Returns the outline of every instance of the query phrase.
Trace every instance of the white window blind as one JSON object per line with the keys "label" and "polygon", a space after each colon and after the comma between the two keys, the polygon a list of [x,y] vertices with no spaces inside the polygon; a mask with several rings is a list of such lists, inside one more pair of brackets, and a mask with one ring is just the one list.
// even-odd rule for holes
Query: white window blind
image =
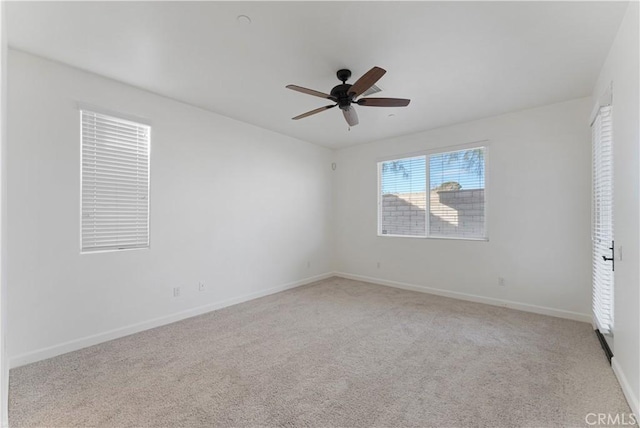
{"label": "white window blind", "polygon": [[469,149],[437,153],[407,158],[395,159],[379,163],[379,234],[399,236],[442,237],[481,239],[486,237],[485,222],[485,147],[478,147]]}
{"label": "white window blind", "polygon": [[613,252],[610,248],[613,244],[613,185],[612,130],[612,113],[610,105],[601,108],[592,125],[593,185],[592,193],[593,201],[592,237],[593,307],[594,316],[598,329],[605,334],[612,331],[614,321],[613,310],[613,297],[614,277],[611,261],[605,261],[602,256],[611,257]]}
{"label": "white window blind", "polygon": [[81,110],[81,137],[82,155],[81,178],[81,248],[83,252],[141,248],[147,248],[149,244],[149,191],[150,127],[133,122],[86,110]]}

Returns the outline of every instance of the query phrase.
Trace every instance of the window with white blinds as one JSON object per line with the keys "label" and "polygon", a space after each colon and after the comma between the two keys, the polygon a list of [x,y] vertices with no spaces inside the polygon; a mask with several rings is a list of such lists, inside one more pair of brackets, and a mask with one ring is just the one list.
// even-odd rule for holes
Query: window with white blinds
{"label": "window with white blinds", "polygon": [[485,216],[485,147],[476,147],[468,149],[427,154],[408,158],[393,159],[379,163],[379,235],[481,239],[486,239]]}
{"label": "window with white blinds", "polygon": [[593,202],[592,215],[592,252],[593,296],[592,301],[594,316],[598,329],[605,334],[612,331],[614,321],[613,308],[614,275],[612,261],[603,259],[603,256],[612,257],[613,233],[613,186],[612,113],[611,106],[607,106],[600,109],[592,125],[593,184],[592,195]]}
{"label": "window with white blinds", "polygon": [[149,248],[149,177],[150,155],[150,127],[142,124],[86,110],[81,110],[81,144],[82,148],[81,183],[81,251],[87,252],[141,248]]}

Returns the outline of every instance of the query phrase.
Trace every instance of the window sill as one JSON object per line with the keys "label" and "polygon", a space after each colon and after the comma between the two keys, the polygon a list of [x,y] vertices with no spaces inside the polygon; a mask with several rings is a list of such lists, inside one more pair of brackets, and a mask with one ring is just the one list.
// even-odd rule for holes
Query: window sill
{"label": "window sill", "polygon": [[145,246],[145,247],[123,248],[114,248],[94,250],[81,250],[80,254],[83,255],[94,254],[109,253],[124,252],[142,250],[149,250],[151,246]]}
{"label": "window sill", "polygon": [[489,241],[488,237],[479,238],[467,237],[458,237],[436,236],[422,236],[404,235],[382,234],[378,233],[378,237],[403,238],[423,239],[446,240],[474,241],[485,242]]}

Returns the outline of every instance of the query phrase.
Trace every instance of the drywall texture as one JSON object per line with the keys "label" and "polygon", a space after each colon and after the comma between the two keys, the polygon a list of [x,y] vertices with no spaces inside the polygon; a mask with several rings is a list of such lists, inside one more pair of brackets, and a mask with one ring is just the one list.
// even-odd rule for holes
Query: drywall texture
{"label": "drywall texture", "polygon": [[639,171],[640,167],[639,136],[640,123],[639,92],[639,6],[638,2],[631,2],[599,77],[593,92],[593,106],[600,104],[601,96],[612,86],[612,109],[614,176],[614,234],[618,257],[616,261],[614,293],[614,356],[630,388],[626,392],[636,413],[640,408],[640,317],[638,309],[640,305],[640,235],[639,224],[640,216]]}
{"label": "drywall texture", "polygon": [[[9,51],[8,223],[8,256],[9,318],[8,351],[13,357],[201,306],[236,298],[330,271],[329,227],[331,203],[331,152],[327,149],[251,126],[104,78],[20,52]],[[150,218],[151,249],[80,255],[80,131],[77,101],[147,119],[152,124]],[[172,288],[181,287],[181,297],[172,297]],[[205,282],[206,291],[198,292],[198,281]]]}
{"label": "drywall texture", "polygon": [[[562,103],[344,149],[336,153],[335,204],[335,243],[337,271],[346,273],[533,305],[587,315],[590,311],[590,161],[589,98]],[[487,139],[486,178],[487,241],[478,241],[377,236],[377,162],[402,155],[415,154],[424,150],[446,148]],[[498,277],[504,277],[505,287],[498,286]]]}
{"label": "drywall texture", "polygon": [[0,1],[0,423],[3,427],[8,426],[8,400],[9,368],[6,344],[7,316],[7,276],[6,271],[7,263],[6,250],[7,216],[7,181],[6,177],[7,165],[6,157],[7,149],[7,56],[8,49],[7,38],[7,26],[6,1]]}

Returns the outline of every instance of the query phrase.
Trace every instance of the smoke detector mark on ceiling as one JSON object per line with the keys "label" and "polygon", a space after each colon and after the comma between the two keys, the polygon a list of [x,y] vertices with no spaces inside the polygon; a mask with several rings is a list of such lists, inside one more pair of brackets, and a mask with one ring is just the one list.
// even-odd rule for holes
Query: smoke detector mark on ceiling
{"label": "smoke detector mark on ceiling", "polygon": [[250,25],[251,23],[252,22],[250,17],[246,15],[238,15],[237,18],[238,23],[242,25]]}

